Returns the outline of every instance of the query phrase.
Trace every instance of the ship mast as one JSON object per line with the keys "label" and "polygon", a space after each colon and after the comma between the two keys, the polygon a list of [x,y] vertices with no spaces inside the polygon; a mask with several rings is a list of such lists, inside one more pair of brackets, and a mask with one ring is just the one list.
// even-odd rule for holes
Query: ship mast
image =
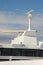
{"label": "ship mast", "polygon": [[28,15],[28,29],[30,32],[31,28],[31,24],[32,12],[34,10],[32,10],[27,13]]}

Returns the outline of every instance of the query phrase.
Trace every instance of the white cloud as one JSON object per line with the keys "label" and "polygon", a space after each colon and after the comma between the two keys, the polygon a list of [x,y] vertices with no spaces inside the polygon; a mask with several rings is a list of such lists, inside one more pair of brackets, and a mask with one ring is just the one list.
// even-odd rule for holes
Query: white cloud
{"label": "white cloud", "polygon": [[43,25],[43,14],[36,14],[33,16],[32,23],[33,28],[34,26],[39,29],[42,29]]}
{"label": "white cloud", "polygon": [[[28,26],[28,24],[27,15],[23,16],[25,15],[19,15],[14,12],[0,12],[0,24],[3,23],[11,23],[20,24]],[[33,14],[33,17],[31,23],[31,27],[34,28],[35,26],[36,29],[43,30],[43,14],[39,13],[35,14]]]}
{"label": "white cloud", "polygon": [[8,23],[12,22],[14,15],[15,17],[15,12],[0,12],[0,23]]}
{"label": "white cloud", "polygon": [[21,24],[25,24],[27,20],[26,17],[27,16],[22,16],[18,15],[14,12],[0,12],[0,23],[12,23]]}
{"label": "white cloud", "polygon": [[[25,25],[27,24],[27,20],[26,16],[17,15],[15,12],[0,12],[0,24],[2,25],[3,24],[4,25],[5,23],[8,24],[14,24],[12,23],[16,24],[20,24]],[[0,28],[6,28],[6,25],[4,26],[0,26]],[[8,27],[7,26],[7,28],[8,28]]]}

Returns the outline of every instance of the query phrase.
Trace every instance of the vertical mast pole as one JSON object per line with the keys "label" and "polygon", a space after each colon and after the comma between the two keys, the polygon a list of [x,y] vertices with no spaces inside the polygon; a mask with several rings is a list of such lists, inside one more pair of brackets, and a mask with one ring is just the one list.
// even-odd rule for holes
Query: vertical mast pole
{"label": "vertical mast pole", "polygon": [[30,23],[31,25],[30,21],[30,17],[28,21],[29,25],[28,23],[29,27],[29,32],[31,30],[31,26]]}
{"label": "vertical mast pole", "polygon": [[31,28],[31,21],[32,15],[32,11],[28,12],[28,29],[30,32]]}

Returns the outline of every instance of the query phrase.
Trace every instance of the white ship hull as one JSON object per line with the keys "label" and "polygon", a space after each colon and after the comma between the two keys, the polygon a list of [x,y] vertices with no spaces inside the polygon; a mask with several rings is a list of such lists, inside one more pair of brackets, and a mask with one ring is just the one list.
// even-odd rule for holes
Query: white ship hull
{"label": "white ship hull", "polygon": [[26,56],[28,57],[24,56],[0,56],[0,61],[5,61],[3,60],[7,61],[8,59],[8,61],[15,60],[32,60],[39,59],[43,59],[43,57],[32,57]]}
{"label": "white ship hull", "polygon": [[38,59],[36,60],[24,60],[14,61],[10,61],[0,62],[0,65],[23,65],[21,64],[26,65],[43,65],[43,60],[41,58],[40,60]]}

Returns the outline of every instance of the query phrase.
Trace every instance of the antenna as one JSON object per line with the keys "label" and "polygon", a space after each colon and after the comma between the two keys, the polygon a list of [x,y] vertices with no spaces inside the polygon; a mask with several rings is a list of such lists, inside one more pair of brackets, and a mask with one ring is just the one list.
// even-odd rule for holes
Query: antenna
{"label": "antenna", "polygon": [[32,12],[35,10],[31,10],[27,13],[28,17],[29,27],[28,29],[30,32],[31,28],[31,23],[30,23],[32,16]]}

